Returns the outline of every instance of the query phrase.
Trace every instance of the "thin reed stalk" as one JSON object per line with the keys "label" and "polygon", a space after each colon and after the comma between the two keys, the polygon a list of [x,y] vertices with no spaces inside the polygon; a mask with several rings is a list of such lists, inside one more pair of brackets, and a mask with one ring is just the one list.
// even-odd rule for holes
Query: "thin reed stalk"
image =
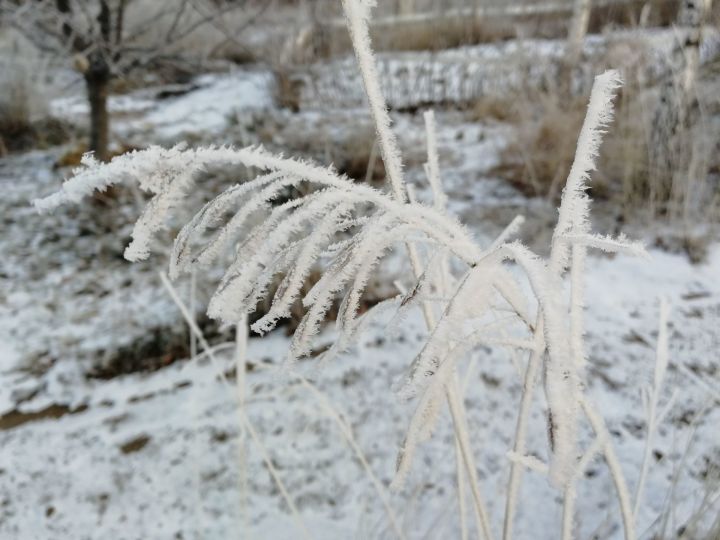
{"label": "thin reed stalk", "polygon": [[[403,176],[402,161],[385,100],[383,96],[376,64],[371,46],[368,25],[371,3],[357,0],[343,0],[343,5],[353,45],[378,137],[379,145],[395,199],[401,203],[407,201],[408,195]],[[473,497],[476,514],[480,522],[483,535],[486,540],[492,539],[488,515],[479,489],[476,469],[467,434],[467,427],[463,404],[454,393],[458,391],[457,381],[453,379],[454,384],[446,386],[446,397],[452,416],[460,452],[459,458],[464,463]],[[436,147],[432,138],[429,151],[433,180],[430,184],[440,193]],[[419,279],[424,272],[415,246],[409,241],[406,245],[415,277]],[[436,326],[431,304],[423,302],[422,307],[427,328],[429,332]]]}
{"label": "thin reed stalk", "polygon": [[299,373],[294,373],[304,387],[307,388],[316,399],[328,416],[337,424],[347,443],[356,456],[371,482],[385,510],[395,535],[402,540],[406,537],[401,528],[397,516],[392,508],[388,494],[382,483],[377,477],[370,466],[365,455],[353,436],[351,428],[332,405],[326,395],[319,390],[318,388]]}
{"label": "thin reed stalk", "polygon": [[[304,538],[308,540],[312,538],[300,514],[285,485],[277,472],[267,449],[248,418],[244,408],[238,406],[238,412],[241,425],[248,432],[259,451],[272,478],[291,512],[297,526]],[[185,319],[191,330],[195,335],[203,350],[210,360],[212,365],[225,388],[229,390],[232,388],[212,348],[207,341],[185,304],[168,278],[163,272],[158,272],[163,285]]]}
{"label": "thin reed stalk", "polygon": [[645,409],[647,420],[647,432],[643,457],[640,473],[634,496],[633,515],[636,520],[642,499],[643,492],[651,458],[653,441],[659,418],[657,409],[659,400],[659,396],[668,362],[668,329],[669,307],[667,300],[663,297],[660,302],[660,311],[654,380],[651,392],[644,393]]}
{"label": "thin reed stalk", "polygon": [[[236,326],[236,336],[234,352],[234,363],[236,367],[236,384],[238,404],[240,410],[244,411],[246,406],[246,361],[248,342],[248,335],[247,314],[243,314],[238,322]],[[247,529],[248,521],[247,509],[248,505],[248,485],[246,431],[244,423],[241,423],[239,431],[238,449],[241,520],[245,529]]]}
{"label": "thin reed stalk", "polygon": [[599,439],[603,441],[602,446],[602,451],[611,474],[617,497],[623,524],[624,532],[626,540],[636,540],[637,536],[634,521],[631,497],[622,469],[621,465],[613,446],[611,442],[611,438],[604,421],[587,399],[583,397],[581,400],[581,405],[590,424]]}

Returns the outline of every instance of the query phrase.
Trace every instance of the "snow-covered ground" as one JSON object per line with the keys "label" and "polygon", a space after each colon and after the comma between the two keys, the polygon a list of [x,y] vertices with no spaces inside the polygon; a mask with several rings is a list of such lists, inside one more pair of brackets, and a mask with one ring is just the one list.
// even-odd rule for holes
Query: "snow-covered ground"
{"label": "snow-covered ground", "polygon": [[[236,70],[229,73],[203,75],[194,79],[191,85],[145,89],[124,95],[112,96],[108,99],[108,108],[111,113],[119,117],[112,127],[114,135],[122,139],[141,135],[155,142],[173,142],[201,132],[207,135],[218,134],[226,129],[234,114],[247,109],[258,110],[268,109],[273,103],[272,88],[272,74],[266,70],[258,71]],[[60,98],[53,101],[51,109],[55,115],[72,122],[83,123],[88,113],[88,104],[81,92],[70,97]],[[172,97],[158,100],[158,92],[164,92]]]}
{"label": "snow-covered ground", "polygon": [[[299,533],[264,465],[262,452],[249,442],[247,458],[248,496],[245,511],[241,497],[239,427],[235,389],[217,379],[214,367],[206,361],[181,361],[154,373],[123,376],[109,381],[85,380],[75,357],[61,357],[35,388],[3,360],[3,398],[5,413],[14,405],[19,412],[44,411],[51,403],[67,404],[72,412],[56,419],[49,414],[0,431],[3,510],[0,531],[15,538],[232,538],[292,538]],[[659,290],[673,303],[670,375],[662,403],[676,390],[679,395],[654,445],[656,452],[639,521],[642,531],[664,510],[674,469],[681,467],[674,503],[679,521],[700,504],[708,467],[718,459],[717,427],[720,411],[712,400],[717,388],[720,251],[716,247],[705,265],[693,267],[682,257],[653,251],[653,261],[593,259],[589,279],[588,317],[590,364],[589,393],[606,415],[628,478],[634,483],[642,454],[644,435],[639,389],[651,382]],[[280,333],[250,341],[247,412],[314,538],[391,537],[385,516],[366,473],[316,396],[280,369],[289,342]],[[426,336],[420,320],[412,319],[391,339],[382,323],[374,324],[355,350],[317,372],[307,365],[308,374],[352,426],[354,437],[378,477],[386,484],[393,474],[396,453],[412,408],[397,400],[391,389]],[[521,381],[506,355],[486,349],[474,355],[466,389],[472,437],[495,526],[499,527],[508,464],[504,454],[510,442]],[[457,535],[456,500],[450,431],[444,426],[419,453],[407,489],[390,499],[410,538],[445,538]],[[527,474],[518,526],[518,538],[552,538],[560,518],[559,498],[543,477]],[[592,478],[581,484],[581,529],[588,534],[610,517],[606,538],[620,535],[610,482],[602,463],[591,466]],[[546,450],[544,414],[539,407],[533,413],[530,447],[541,456]],[[681,466],[698,411],[711,408],[697,420],[694,444]],[[21,350],[24,342],[6,336],[5,340]],[[103,316],[98,319],[93,335],[102,332]],[[224,353],[225,370],[232,371],[228,352]],[[15,311],[2,318],[21,316]]]}
{"label": "snow-covered ground", "polygon": [[[176,361],[158,370],[99,378],[90,376],[95,366],[157,333],[182,332],[183,320],[157,278],[163,257],[133,266],[120,258],[138,208],[128,194],[39,217],[27,202],[58,187],[60,175],[51,168],[59,151],[27,153],[0,161],[2,231],[0,247],[0,538],[296,538],[302,531],[270,475],[267,460],[284,483],[313,539],[394,537],[382,500],[385,496],[408,538],[454,538],[460,535],[452,433],[447,415],[430,441],[422,445],[405,488],[397,494],[386,490],[414,403],[403,403],[391,390],[427,337],[419,315],[390,331],[384,318],[373,322],[355,348],[331,363],[301,362],[295,373],[282,368],[289,341],[281,331],[249,340],[247,414],[263,446],[246,437],[243,445],[233,377],[231,333],[215,335],[220,367],[203,358]],[[606,418],[632,491],[637,479],[646,435],[640,390],[652,382],[660,295],[671,301],[670,366],[660,405],[677,394],[656,438],[645,498],[638,516],[638,530],[643,534],[668,507],[676,509],[668,530],[673,533],[699,505],[720,464],[720,243],[714,242],[704,263],[693,266],[685,256],[652,249],[650,261],[625,257],[592,257],[588,263],[587,323],[588,393]],[[160,101],[141,93],[113,101],[117,131],[130,138],[173,142],[191,135],[230,137],[239,111],[252,121],[258,110],[278,121],[275,141],[322,138],[333,141],[368,119],[357,110],[292,114],[271,110],[269,74],[242,71],[201,78],[195,91]],[[508,127],[468,123],[455,113],[438,114],[440,154],[452,211],[462,217],[480,240],[491,237],[517,212],[535,215],[521,236],[541,243],[548,235],[546,203],[528,199],[487,173],[497,162]],[[480,349],[462,365],[472,442],[495,531],[500,531],[509,465],[506,454],[512,439],[522,381],[505,350]],[[619,538],[622,534],[611,482],[604,463],[595,461],[580,484],[578,508],[580,537]],[[556,538],[561,516],[560,496],[541,475],[526,473],[517,520],[517,539]],[[396,118],[405,150],[423,150],[422,119],[398,114]],[[541,458],[546,458],[545,414],[539,402],[533,410],[528,448]],[[354,440],[383,487],[378,492],[354,448],[328,411],[328,403],[350,426]],[[421,161],[408,162],[408,177],[418,183],[420,200],[430,196],[421,179]],[[396,276],[410,286],[401,253],[390,261]],[[66,99],[55,106],[69,116],[83,113],[78,102]],[[311,391],[298,376],[309,378],[321,394]],[[188,283],[178,285],[187,298]],[[319,345],[333,339],[325,332]],[[229,384],[217,376],[226,372]]]}

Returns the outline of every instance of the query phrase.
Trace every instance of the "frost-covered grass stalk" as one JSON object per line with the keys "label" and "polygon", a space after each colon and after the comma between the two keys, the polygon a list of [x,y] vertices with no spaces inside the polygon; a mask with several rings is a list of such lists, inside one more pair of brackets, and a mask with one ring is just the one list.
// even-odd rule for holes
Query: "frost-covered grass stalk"
{"label": "frost-covered grass stalk", "polygon": [[381,153],[394,194],[397,199],[404,201],[406,197],[403,175],[403,166],[401,154],[395,137],[391,128],[391,120],[385,102],[381,88],[379,75],[371,47],[369,28],[370,11],[376,5],[376,0],[343,0],[343,7],[348,27],[367,96],[371,114],[375,124],[380,146]]}
{"label": "frost-covered grass stalk", "polygon": [[[296,506],[285,485],[278,474],[267,449],[247,416],[244,406],[244,387],[238,396],[240,401],[238,408],[242,432],[247,431],[257,446],[272,478],[295,519],[297,528],[301,531],[303,538],[308,539],[312,538]],[[160,273],[161,280],[168,293],[181,312],[192,333],[197,339],[206,354],[211,361],[215,372],[226,387],[230,389],[230,385],[221,366],[220,360],[216,357],[212,347],[208,343],[190,311],[181,299],[175,288],[164,274]],[[236,338],[235,355],[236,363],[241,355],[244,364],[246,340],[240,333]],[[242,446],[244,437],[242,435],[240,443]],[[243,375],[238,374],[238,379]]]}
{"label": "frost-covered grass stalk", "polygon": [[633,514],[636,518],[641,502],[646,478],[651,459],[652,447],[654,437],[657,426],[668,411],[674,400],[673,396],[663,410],[658,413],[659,398],[669,360],[668,347],[668,322],[670,309],[666,298],[661,298],[660,303],[660,311],[655,368],[652,389],[643,389],[642,395],[647,421],[647,430],[644,455],[639,477],[636,487]]}
{"label": "frost-covered grass stalk", "polygon": [[[246,401],[246,363],[248,340],[248,332],[247,313],[236,323],[236,331],[234,355],[234,361],[236,369],[236,383],[238,407],[241,411],[245,411]],[[238,453],[240,484],[240,499],[242,526],[246,528],[249,523],[247,513],[247,490],[248,486],[247,467],[247,457],[246,436],[244,422],[241,422],[239,432]],[[195,272],[191,275],[195,276]]]}
{"label": "frost-covered grass stalk", "polygon": [[[375,124],[380,148],[395,199],[403,203],[409,196],[403,179],[402,160],[397,140],[391,126],[391,121],[381,88],[380,81],[370,42],[369,28],[370,10],[375,4],[375,0],[343,0],[343,6],[350,34],[372,116]],[[473,497],[475,514],[484,537],[488,540],[492,538],[487,510],[481,494],[467,432],[467,422],[464,410],[464,402],[457,397],[458,389],[454,374],[446,383],[445,392],[456,433],[456,459],[464,464]],[[429,113],[427,117],[428,151],[428,172],[437,210],[443,213],[446,201],[440,182],[433,115]],[[420,279],[424,271],[415,246],[412,242],[405,242],[412,269],[416,279]],[[435,317],[429,303],[423,301],[422,308],[426,324],[429,332],[435,325]],[[458,488],[461,492],[462,478],[458,477]]]}
{"label": "frost-covered grass stalk", "polygon": [[[523,223],[516,218],[495,241],[484,247],[446,210],[432,112],[426,115],[428,158],[426,169],[434,198],[433,206],[420,205],[409,194],[402,175],[402,161],[382,94],[368,34],[371,1],[342,0],[390,182],[390,193],[354,182],[326,167],[270,154],[261,147],[151,148],[121,156],[104,165],[88,157],[58,193],[35,202],[37,209],[48,210],[119,182],[135,184],[153,196],[136,223],[125,257],[142,261],[152,252],[158,235],[207,166],[246,167],[259,171],[255,179],[229,187],[198,210],[176,235],[168,267],[171,280],[214,264],[226,269],[209,303],[208,315],[224,324],[240,325],[280,277],[269,310],[250,327],[259,334],[267,333],[291,313],[291,306],[299,299],[307,310],[292,338],[288,361],[312,354],[315,338],[333,304],[340,300],[335,320],[336,342],[323,356],[327,360],[349,348],[371,316],[381,310],[395,310],[398,320],[411,309],[421,309],[428,327],[428,338],[419,354],[411,360],[398,394],[417,403],[400,449],[394,486],[400,486],[414,465],[416,450],[433,432],[446,402],[452,418],[459,466],[458,491],[468,482],[479,536],[493,538],[492,522],[481,493],[463,396],[455,366],[479,346],[500,347],[529,358],[525,367],[516,362],[523,379],[514,443],[509,454],[510,468],[502,537],[511,538],[524,468],[546,476],[564,496],[563,537],[572,537],[576,486],[587,463],[598,453],[604,456],[615,485],[626,538],[635,539],[632,502],[605,423],[584,394],[585,364],[583,319],[585,262],[587,248],[644,255],[643,247],[625,240],[592,235],[589,224],[590,199],[585,193],[604,131],[612,117],[612,98],[621,81],[614,70],[597,76],[562,200],[549,258],[544,260],[512,237]],[[360,317],[359,312],[364,291],[386,254],[397,247],[407,249],[414,285]],[[529,414],[540,375],[547,404],[547,461],[529,455],[527,440]],[[579,445],[578,428],[585,420],[597,436],[583,452]],[[309,291],[303,286],[317,264],[325,270]],[[268,456],[241,406],[241,414],[248,434]],[[279,488],[292,510],[292,500],[277,478]],[[420,257],[420,243],[429,255],[427,262]],[[289,188],[297,188],[294,198],[286,199]],[[238,359],[238,385],[244,369]],[[530,284],[531,294],[524,293],[525,282]],[[241,404],[244,390],[237,386]]]}

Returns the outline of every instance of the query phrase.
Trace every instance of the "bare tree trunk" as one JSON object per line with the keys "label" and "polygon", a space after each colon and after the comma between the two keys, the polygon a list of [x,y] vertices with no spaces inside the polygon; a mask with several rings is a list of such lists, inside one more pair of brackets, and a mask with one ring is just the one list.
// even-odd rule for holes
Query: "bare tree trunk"
{"label": "bare tree trunk", "polygon": [[684,70],[682,77],[682,86],[685,94],[689,94],[694,91],[695,81],[699,64],[701,37],[702,39],[702,27],[706,16],[710,10],[711,6],[711,0],[684,0],[681,5],[678,17],[678,26],[682,28],[685,40],[683,46]]}
{"label": "bare tree trunk", "polygon": [[588,28],[591,6],[591,0],[574,0],[573,14],[569,31],[567,47],[567,61],[569,65],[574,66],[578,61],[582,52],[583,44]]}
{"label": "bare tree trunk", "polygon": [[108,89],[111,76],[109,67],[104,59],[98,55],[94,55],[90,60],[89,66],[84,75],[90,108],[90,133],[89,150],[93,152],[96,158],[101,161],[108,161],[109,126],[109,118],[107,106]]}
{"label": "bare tree trunk", "polygon": [[697,151],[693,137],[689,136],[698,116],[695,83],[699,64],[700,46],[704,19],[711,6],[711,0],[682,0],[677,18],[677,24],[679,39],[670,57],[670,71],[660,90],[659,102],[653,121],[649,160],[651,173],[649,193],[654,212],[663,211],[676,215],[681,204],[686,197],[688,184],[691,180],[692,169],[691,164]]}
{"label": "bare tree trunk", "polygon": [[566,46],[565,55],[560,67],[560,88],[563,93],[571,96],[573,89],[573,74],[582,54],[585,36],[587,32],[591,8],[591,0],[574,0],[573,11],[568,34],[568,38]]}

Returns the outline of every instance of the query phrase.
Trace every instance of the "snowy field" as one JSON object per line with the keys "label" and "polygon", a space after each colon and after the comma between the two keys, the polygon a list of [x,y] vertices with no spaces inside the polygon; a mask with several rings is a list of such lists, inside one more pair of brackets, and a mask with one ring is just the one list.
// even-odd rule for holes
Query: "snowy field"
{"label": "snowy field", "polygon": [[[299,538],[304,527],[312,538],[392,538],[391,512],[408,538],[458,538],[459,526],[453,434],[446,412],[431,440],[421,445],[405,488],[394,494],[387,490],[414,404],[401,401],[393,389],[428,336],[418,312],[397,326],[389,317],[377,317],[354,348],[326,365],[308,359],[289,371],[283,363],[290,343],[282,328],[263,338],[251,337],[247,358],[247,417],[258,438],[240,443],[244,423],[238,413],[230,331],[212,329],[217,363],[202,354],[195,359],[159,358],[151,371],[98,375],[96,364],[109,363],[156,332],[174,332],[185,340],[185,323],[157,276],[166,263],[162,254],[134,266],[121,257],[139,210],[132,195],[65,208],[38,217],[29,201],[57,190],[63,172],[52,168],[62,148],[8,157],[0,161],[2,231],[0,245],[0,539],[107,538],[120,539]],[[589,396],[605,416],[632,491],[637,480],[647,433],[640,390],[652,384],[661,295],[671,303],[668,375],[659,404],[668,411],[657,431],[645,494],[636,522],[641,539],[671,507],[670,535],[705,503],[720,463],[720,243],[716,239],[702,264],[651,245],[649,261],[625,256],[593,256],[588,260],[586,312]],[[298,147],[309,157],[322,158],[324,145],[301,145],[312,137],[331,143],[370,123],[358,104],[325,112],[310,108],[294,114],[273,107],[271,73],[257,69],[200,76],[184,95],[161,100],[149,89],[111,99],[114,132],[123,142],[171,144],[183,140],[237,144],[264,142],[263,128],[273,125],[272,147]],[[490,173],[506,145],[509,125],[471,122],[454,112],[438,112],[438,142],[449,205],[482,244],[492,238],[518,213],[529,218],[520,236],[531,245],[546,246],[556,211],[545,201],[528,198]],[[521,378],[513,358],[503,349],[480,348],[459,366],[469,417],[471,440],[494,531],[500,531]],[[622,529],[608,469],[599,459],[590,465],[578,490],[579,538],[622,538]],[[515,537],[542,540],[556,537],[562,514],[561,496],[542,475],[525,473]],[[423,119],[398,112],[394,117],[404,149],[418,157],[408,163],[408,179],[417,185],[419,200],[431,200],[422,172]],[[545,413],[537,402],[531,416],[528,446],[532,455],[546,459]],[[464,57],[502,58],[513,45],[446,52],[447,66]],[[411,272],[400,251],[385,263],[388,279],[412,288]],[[417,96],[416,103],[394,103],[395,108],[464,98],[430,89],[389,94]],[[417,57],[389,63],[390,80],[400,89],[409,70],[429,63]],[[82,120],[87,111],[82,100],[66,98],[52,104],[56,114]],[[201,303],[220,274],[215,271],[198,277]],[[280,476],[299,512],[293,516],[271,475]],[[195,203],[218,191],[228,181],[222,177],[208,181],[208,194],[193,193]],[[534,51],[552,58],[556,42],[535,43]],[[462,76],[445,78],[454,82],[446,92],[462,92]],[[177,286],[188,303],[190,284],[182,280]],[[602,229],[611,221],[602,211],[597,219]],[[330,344],[333,333],[327,329],[318,342]],[[637,230],[642,240],[654,240],[648,230]],[[326,74],[310,71],[322,87]],[[580,433],[583,447],[591,433]],[[307,102],[325,94],[315,90]]]}

